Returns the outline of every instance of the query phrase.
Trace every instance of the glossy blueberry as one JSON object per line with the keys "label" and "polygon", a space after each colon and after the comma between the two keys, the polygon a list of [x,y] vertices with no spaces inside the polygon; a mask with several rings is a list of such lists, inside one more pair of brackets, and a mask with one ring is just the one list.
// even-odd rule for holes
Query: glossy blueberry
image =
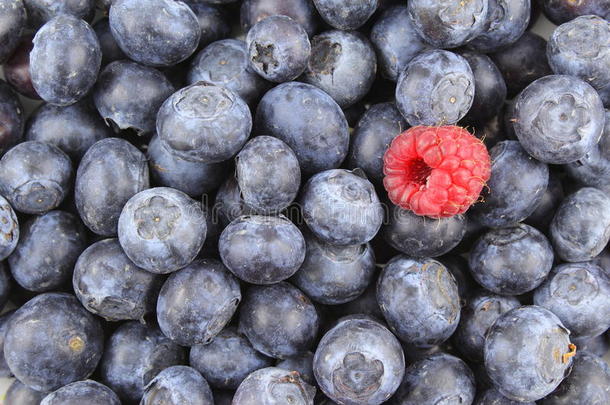
{"label": "glossy blueberry", "polygon": [[62,293],[45,293],[37,296],[25,304],[14,313],[7,329],[4,342],[4,355],[10,369],[19,380],[30,388],[40,391],[52,391],[72,382],[87,378],[95,369],[103,351],[103,335],[99,321],[82,307],[74,296]]}
{"label": "glossy blueberry", "polygon": [[0,15],[2,15],[0,22],[0,63],[6,62],[17,48],[23,31],[26,26],[27,18],[27,12],[23,0],[0,0]]}
{"label": "glossy blueberry", "polygon": [[467,61],[460,56],[451,52],[442,50],[429,50],[421,53],[412,60],[404,71],[399,76],[395,93],[397,107],[410,125],[447,125],[454,124],[465,116],[473,102],[475,91],[475,81],[472,70]]}
{"label": "glossy blueberry", "polygon": [[468,43],[468,47],[482,53],[489,53],[514,43],[521,37],[530,22],[531,8],[531,0],[490,0],[489,2],[487,18],[483,32]]}
{"label": "glossy blueberry", "polygon": [[517,141],[503,141],[496,144],[490,151],[490,155],[492,163],[491,176],[483,193],[483,201],[475,205],[471,210],[473,219],[483,225],[489,227],[503,227],[521,221],[529,216],[536,208],[542,199],[548,184],[549,170],[547,165],[532,158],[526,152]]}
{"label": "glossy blueberry", "polygon": [[118,45],[129,58],[137,62],[150,66],[169,66],[174,65],[188,58],[198,47],[201,35],[201,31],[197,17],[190,7],[181,1],[167,0],[115,0],[110,9],[109,16],[111,32]]}
{"label": "glossy blueberry", "polygon": [[248,338],[254,348],[265,355],[276,358],[286,358],[301,354],[312,348],[313,344],[318,332],[320,320],[316,309],[309,299],[298,289],[285,281],[267,286],[252,286],[247,290],[240,310],[238,330]]}
{"label": "glossy blueberry", "polygon": [[219,251],[223,262],[234,275],[247,282],[255,284],[273,284],[289,278],[296,272],[304,261],[306,249],[305,241],[301,232],[290,220],[282,216],[277,217],[254,215],[246,215],[238,218],[233,221],[223,230],[219,240]]}
{"label": "glossy blueberry", "polygon": [[29,24],[34,28],[39,27],[53,18],[61,14],[67,14],[88,21],[93,19],[95,11],[95,0],[24,0],[27,11]]}
{"label": "glossy blueberry", "polygon": [[309,36],[314,35],[318,27],[318,18],[314,7],[311,1],[307,0],[244,0],[241,5],[240,16],[241,25],[243,32],[247,32],[252,26],[261,20],[269,16],[276,15],[285,15],[293,19],[303,27]]}
{"label": "glossy blueberry", "polygon": [[75,382],[67,385],[49,394],[41,401],[40,405],[79,405],[85,403],[92,405],[120,405],[121,403],[117,395],[109,388],[104,385],[92,380],[84,380]]}
{"label": "glossy blueberry", "polygon": [[127,58],[112,35],[108,18],[104,17],[96,22],[93,26],[93,28],[98,38],[102,54],[102,67],[117,60],[125,59]]}
{"label": "glossy blueberry", "polygon": [[205,240],[206,232],[206,219],[199,203],[178,190],[162,187],[142,191],[132,197],[123,208],[118,223],[118,235],[120,243],[128,257],[138,266],[156,274],[166,274],[183,268],[193,261],[199,252]]}
{"label": "glossy blueberry", "polygon": [[46,396],[46,393],[37,391],[30,388],[23,384],[18,380],[14,380],[8,389],[4,398],[5,403],[8,405],[12,404],[25,405],[39,405],[41,400]]}
{"label": "glossy blueberry", "polygon": [[[0,196],[0,260],[6,259],[15,249],[19,240],[20,232],[18,219],[12,207],[4,197]],[[2,286],[0,288],[0,297],[2,297],[9,294],[4,294]],[[0,304],[5,300],[0,298]],[[4,283],[0,283],[2,285],[7,285]]]}
{"label": "glossy blueberry", "polygon": [[14,310],[0,315],[0,377],[4,378],[8,378],[14,376],[9,368],[4,356],[4,350],[3,352],[4,344],[4,340],[8,326],[10,320],[14,312]]}
{"label": "glossy blueberry", "polygon": [[534,295],[534,303],[546,308],[555,314],[570,331],[572,336],[576,338],[591,338],[601,334],[610,327],[610,274],[600,267],[589,262],[563,264],[554,268],[550,276],[536,291]]}
{"label": "glossy blueberry", "polygon": [[225,39],[211,43],[194,58],[188,73],[187,81],[190,85],[202,81],[225,87],[234,92],[249,104],[255,103],[270,85],[249,66],[246,42],[234,39]]}
{"label": "glossy blueberry", "polygon": [[242,197],[237,181],[234,176],[229,176],[217,191],[214,206],[214,212],[217,216],[220,224],[223,229],[232,221],[244,215],[256,214],[255,210],[252,209],[246,205]]}
{"label": "glossy blueberry", "polygon": [[569,332],[555,315],[542,307],[534,306],[524,306],[510,311],[500,316],[487,332],[484,349],[485,368],[495,387],[501,394],[515,401],[537,401],[552,392],[561,382],[569,372],[573,361],[571,356],[576,349],[570,342]]}
{"label": "glossy blueberry", "polygon": [[589,260],[601,253],[610,239],[610,197],[598,189],[585,187],[565,198],[557,209],[550,226],[550,237],[557,254],[563,261],[576,262]]}
{"label": "glossy blueberry", "polygon": [[118,222],[121,211],[128,200],[137,193],[149,187],[149,176],[146,158],[142,152],[125,140],[117,138],[108,138],[97,142],[89,148],[81,161],[77,171],[75,185],[75,203],[81,218],[87,227],[96,234],[107,236],[116,235]]}
{"label": "glossy blueberry", "polygon": [[610,5],[607,0],[581,0],[577,2],[569,0],[541,0],[539,2],[546,17],[555,24],[559,25],[572,20],[579,16],[588,15],[597,15],[606,19],[607,21],[610,17]]}
{"label": "glossy blueberry", "polygon": [[211,343],[203,345],[196,345],[191,348],[189,360],[190,365],[202,374],[212,387],[222,389],[236,389],[249,374],[259,369],[271,366],[272,360],[255,350],[245,336],[237,332],[234,327],[227,327],[218,334]]}
{"label": "glossy blueberry", "polygon": [[112,62],[102,70],[93,94],[95,104],[100,115],[115,131],[130,129],[141,135],[154,131],[157,113],[162,104],[175,90],[164,74],[153,68],[144,66],[126,60]]}
{"label": "glossy blueberry", "polygon": [[172,366],[162,371],[146,385],[140,405],[214,405],[214,400],[212,392],[207,382],[195,369],[185,366]]}
{"label": "glossy blueberry", "polygon": [[298,372],[290,371],[275,367],[267,367],[253,372],[243,381],[237,390],[233,398],[232,405],[268,405],[283,404],[306,405],[313,405],[316,388],[306,383],[300,376]]}
{"label": "glossy blueberry", "polygon": [[294,80],[305,70],[311,51],[311,46],[307,33],[302,26],[288,16],[282,15],[275,15],[263,19],[258,22],[248,31],[246,39],[250,67],[263,78],[270,81],[280,83]]}
{"label": "glossy blueberry", "polygon": [[34,217],[24,224],[17,247],[8,259],[13,277],[19,285],[31,291],[42,292],[56,289],[71,279],[73,269],[77,259],[87,245],[84,226],[74,214],[62,211],[52,211],[40,216]]}
{"label": "glossy blueberry", "polygon": [[184,2],[192,9],[196,16],[199,24],[201,34],[200,35],[198,49],[203,49],[209,44],[215,41],[220,40],[229,36],[231,31],[231,27],[224,13],[217,7],[201,3],[196,0],[188,0]]}
{"label": "glossy blueberry", "polygon": [[313,372],[313,360],[314,354],[311,352],[307,352],[303,354],[298,356],[288,358],[277,362],[276,367],[290,371],[294,371],[298,372],[301,378],[306,382],[311,385],[315,385],[315,378]]}
{"label": "glossy blueberry", "polygon": [[527,402],[515,401],[507,398],[499,392],[494,388],[488,388],[483,392],[478,394],[476,399],[473,405],[534,405],[537,403],[528,401]]}
{"label": "glossy blueberry", "polygon": [[557,208],[565,196],[562,184],[558,174],[551,172],[550,173],[548,185],[541,200],[532,214],[527,217],[525,221],[529,224],[540,230],[545,231],[547,230],[551,222]]}
{"label": "glossy blueberry", "polygon": [[30,54],[33,47],[33,35],[27,34],[22,36],[21,40],[10,58],[3,64],[3,70],[5,78],[14,90],[26,97],[33,99],[41,99],[35,90],[31,79],[30,64]]}
{"label": "glossy blueberry", "polygon": [[457,284],[454,278],[444,265],[434,259],[413,259],[400,255],[389,261],[382,271],[377,284],[377,299],[386,320],[391,330],[403,341],[413,346],[425,348],[440,344],[449,338],[457,328],[460,317],[460,305]]}
{"label": "glossy blueberry", "polygon": [[329,169],[338,167],[347,155],[349,142],[348,126],[342,111],[333,99],[323,91],[311,85],[297,82],[288,82],[275,87],[266,93],[261,100],[257,108],[255,126],[255,133],[262,135],[269,135],[277,138],[288,144],[296,154],[300,164],[302,173],[308,175]]}
{"label": "glossy blueberry", "polygon": [[337,29],[348,31],[360,28],[373,14],[376,10],[378,5],[378,0],[312,0],[319,13],[326,23]]}
{"label": "glossy blueberry", "polygon": [[404,374],[405,362],[403,351],[398,340],[390,331],[379,323],[369,318],[362,316],[355,316],[342,319],[330,330],[322,338],[315,353],[313,363],[314,374],[320,388],[328,397],[340,404],[367,404],[374,405],[383,403],[392,396],[398,387]]}
{"label": "glossy blueberry", "polygon": [[109,387],[126,403],[138,402],[144,394],[145,387],[163,370],[172,366],[182,364],[185,359],[183,348],[174,343],[157,328],[152,326],[147,326],[134,321],[121,324],[107,341],[106,348],[99,367],[100,381]]}

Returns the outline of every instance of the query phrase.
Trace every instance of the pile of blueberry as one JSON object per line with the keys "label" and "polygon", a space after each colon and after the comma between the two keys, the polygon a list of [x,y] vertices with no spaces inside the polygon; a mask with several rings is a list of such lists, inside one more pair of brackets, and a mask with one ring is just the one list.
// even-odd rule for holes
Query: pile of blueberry
{"label": "pile of blueberry", "polygon": [[[473,405],[609,405],[610,299],[610,0],[0,0],[0,211],[0,377],[15,377],[4,399],[4,405]],[[547,41],[529,29],[541,17],[557,25]]]}

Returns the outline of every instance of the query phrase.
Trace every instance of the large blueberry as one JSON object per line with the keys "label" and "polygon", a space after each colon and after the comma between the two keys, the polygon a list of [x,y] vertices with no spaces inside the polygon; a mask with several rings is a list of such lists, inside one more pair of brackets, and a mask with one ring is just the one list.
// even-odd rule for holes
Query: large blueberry
{"label": "large blueberry", "polygon": [[40,405],[80,405],[84,403],[91,405],[120,405],[121,403],[117,395],[109,388],[104,385],[92,380],[79,381],[66,385],[59,389],[49,394],[41,401]]}
{"label": "large blueberry", "polygon": [[314,35],[318,27],[318,17],[314,7],[310,0],[243,0],[240,11],[240,19],[242,30],[246,33],[254,24],[267,17],[273,15],[285,15],[291,18],[300,24],[310,36]]}
{"label": "large blueberry", "polygon": [[27,11],[29,24],[34,28],[37,28],[53,18],[61,14],[66,14],[74,16],[87,21],[92,21],[95,11],[95,0],[24,0]]}
{"label": "large blueberry", "polygon": [[8,84],[4,81],[0,79],[0,115],[2,124],[0,127],[0,157],[2,155],[21,140],[23,136],[25,120],[23,107],[19,99]]}
{"label": "large blueberry", "polygon": [[313,0],[314,4],[324,21],[333,27],[337,29],[349,31],[359,28],[371,17],[376,10],[378,5],[378,0]]}
{"label": "large blueberry", "polygon": [[108,18],[104,17],[93,24],[93,28],[98,38],[102,54],[102,67],[117,60],[126,59],[125,55],[118,45],[111,32]]}
{"label": "large blueberry", "polygon": [[266,367],[253,372],[240,384],[233,398],[232,405],[270,405],[283,404],[306,405],[313,405],[316,388],[304,382],[297,372],[290,371],[275,367]]}
{"label": "large blueberry", "polygon": [[214,400],[212,392],[207,382],[195,369],[185,366],[174,366],[166,368],[162,371],[146,385],[142,399],[140,405],[214,405]]}
{"label": "large blueberry", "polygon": [[18,380],[15,379],[6,392],[4,400],[7,405],[11,404],[26,405],[39,405],[41,400],[46,396],[46,393],[37,391],[30,388],[23,384]]}
{"label": "large blueberry", "polygon": [[2,18],[0,21],[0,63],[6,62],[18,46],[23,31],[26,26],[27,18],[27,12],[23,0],[0,0],[0,14]]}
{"label": "large blueberry", "polygon": [[522,35],[530,22],[531,6],[531,0],[489,0],[488,12],[484,30],[481,34],[468,43],[469,47],[483,53],[488,53],[506,46],[510,45],[518,40]]}
{"label": "large blueberry", "polygon": [[[19,240],[20,232],[18,219],[12,207],[4,197],[0,196],[0,260],[6,259],[15,249]],[[1,296],[5,294],[0,294]]]}
{"label": "large blueberry", "polygon": [[186,0],[185,2],[193,11],[197,18],[201,32],[198,47],[199,49],[203,49],[209,44],[215,41],[228,37],[231,32],[231,26],[225,17],[227,17],[225,12],[217,7],[207,4],[202,3],[197,0]]}

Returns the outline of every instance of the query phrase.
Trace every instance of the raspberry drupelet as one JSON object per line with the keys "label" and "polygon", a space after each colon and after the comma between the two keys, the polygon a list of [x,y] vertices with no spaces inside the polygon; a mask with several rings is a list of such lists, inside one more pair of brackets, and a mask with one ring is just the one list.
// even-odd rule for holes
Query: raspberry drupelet
{"label": "raspberry drupelet", "polygon": [[415,126],[395,137],[384,156],[384,185],[390,199],[393,203],[418,215],[436,218],[452,216],[463,213],[476,201],[484,185],[490,177],[491,167],[489,154],[484,144],[465,129],[457,126]]}

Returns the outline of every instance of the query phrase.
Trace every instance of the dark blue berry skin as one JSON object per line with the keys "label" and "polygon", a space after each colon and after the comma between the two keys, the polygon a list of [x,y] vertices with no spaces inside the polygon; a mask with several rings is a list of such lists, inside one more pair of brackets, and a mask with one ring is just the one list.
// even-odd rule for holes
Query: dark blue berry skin
{"label": "dark blue berry skin", "polygon": [[206,219],[199,202],[192,199],[185,194],[177,190],[164,187],[158,187],[143,191],[133,196],[125,205],[119,218],[118,227],[118,235],[120,243],[128,257],[137,265],[151,272],[159,274],[167,274],[185,267],[193,261],[201,249],[206,238]]}
{"label": "dark blue berry skin", "polygon": [[363,98],[369,91],[375,79],[377,67],[375,52],[370,42],[362,35],[357,33],[334,30],[327,31],[312,38],[311,45],[311,53],[302,80],[321,89],[331,96],[342,108],[347,108]]}
{"label": "dark blue berry skin", "polygon": [[36,391],[28,387],[17,380],[14,380],[7,391],[4,400],[7,405],[13,404],[24,405],[39,405],[41,400],[46,396],[46,393]]}
{"label": "dark blue berry skin", "polygon": [[320,320],[316,309],[309,299],[298,289],[286,282],[282,282],[266,286],[252,286],[247,290],[240,310],[238,331],[246,336],[256,350],[268,356],[281,359],[298,355],[311,349],[318,332]]}
{"label": "dark blue berry skin", "polygon": [[311,1],[307,0],[243,0],[240,11],[240,19],[243,32],[247,32],[252,26],[261,20],[269,16],[276,15],[285,15],[293,19],[303,27],[309,36],[313,36],[316,32],[319,24],[317,13]]}
{"label": "dark blue berry skin", "polygon": [[502,107],[507,93],[507,88],[501,73],[492,60],[487,55],[467,50],[459,52],[459,55],[466,59],[472,70],[474,81],[475,91],[472,105],[463,120],[470,123],[483,123],[497,115]]}
{"label": "dark blue berry skin", "polygon": [[296,197],[300,187],[301,175],[299,163],[295,154],[287,144],[276,138],[268,136],[258,136],[247,143],[236,157],[236,176],[243,200],[250,207],[260,212],[278,212],[290,205]]}
{"label": "dark blue berry skin", "polygon": [[383,170],[383,157],[391,142],[396,136],[407,129],[408,125],[396,107],[394,103],[387,102],[373,105],[363,113],[354,129],[351,137],[351,141],[349,157],[349,164],[351,168],[361,168],[371,180],[380,185],[384,177]]}
{"label": "dark blue berry skin", "polygon": [[249,374],[259,369],[271,366],[272,360],[255,350],[246,337],[236,331],[235,327],[227,327],[218,334],[211,343],[203,345],[195,345],[190,349],[189,364],[202,374],[213,388],[235,390]]}
{"label": "dark blue berry skin", "polygon": [[356,315],[339,320],[337,324],[323,336],[314,355],[313,368],[315,377],[321,390],[330,398],[339,404],[368,404],[375,405],[383,403],[391,397],[397,389],[403,377],[405,368],[405,358],[398,339],[384,326],[368,317]]}
{"label": "dark blue berry skin", "polygon": [[564,261],[577,262],[590,260],[602,252],[610,238],[610,197],[598,189],[586,187],[580,190],[564,199],[558,208],[552,221],[550,227],[551,240],[558,256]]}
{"label": "dark blue berry skin", "polygon": [[102,70],[93,94],[95,105],[102,118],[117,132],[128,129],[134,130],[139,135],[147,134],[154,131],[157,113],[162,104],[175,90],[164,74],[156,69],[125,60],[112,62]]}
{"label": "dark blue berry skin", "polygon": [[0,119],[2,123],[0,127],[0,156],[4,155],[7,151],[21,140],[23,136],[25,121],[23,114],[23,108],[19,99],[8,84],[4,81],[0,79]]}
{"label": "dark blue berry skin", "polygon": [[417,215],[392,204],[389,220],[382,230],[383,238],[395,249],[407,255],[414,257],[437,257],[447,253],[460,243],[466,231],[467,225],[467,219],[465,215],[457,215],[446,218],[434,219]]}
{"label": "dark blue berry skin", "polygon": [[548,184],[549,170],[547,165],[532,158],[526,152],[517,141],[503,141],[496,144],[490,151],[490,155],[492,163],[491,176],[483,193],[483,201],[473,206],[471,212],[474,220],[487,227],[504,227],[523,220],[529,216],[536,208],[542,199]]}
{"label": "dark blue berry skin", "polygon": [[261,77],[250,67],[246,44],[244,41],[233,39],[224,39],[212,43],[207,46],[193,59],[187,78],[188,85],[202,81],[225,87],[234,92],[250,105],[256,102],[269,87],[269,83]]}
{"label": "dark blue berry skin", "polygon": [[83,20],[90,21],[93,19],[95,11],[95,0],[24,0],[27,11],[28,19],[30,26],[37,28],[44,24],[53,18],[61,14],[71,15]]}
{"label": "dark blue berry skin", "polygon": [[473,405],[536,405],[536,403],[528,401],[527,402],[515,401],[507,398],[500,393],[494,388],[488,388],[483,392],[478,394],[476,399]]}
{"label": "dark blue berry skin", "polygon": [[63,151],[75,162],[79,162],[91,145],[104,138],[112,136],[111,132],[92,105],[89,100],[83,100],[69,106],[57,106],[50,104],[43,104],[32,114],[28,120],[25,133],[25,140],[44,142],[55,145]]}
{"label": "dark blue berry skin", "polygon": [[100,322],[85,310],[74,296],[63,293],[45,293],[37,296],[25,304],[14,313],[7,329],[4,342],[4,354],[10,369],[19,380],[33,389],[46,392],[52,391],[72,382],[87,378],[95,369],[103,351],[103,335]]}
{"label": "dark blue berry skin", "polygon": [[117,234],[117,225],[122,208],[133,195],[149,187],[149,176],[148,167],[145,155],[127,141],[119,138],[108,138],[97,142],[89,148],[83,157],[77,171],[75,185],[75,203],[80,216],[87,227],[95,233],[104,236],[112,236]]}
{"label": "dark blue berry skin", "polygon": [[220,40],[229,36],[231,31],[231,27],[224,13],[219,9],[217,7],[206,4],[198,3],[197,0],[188,0],[184,2],[192,9],[196,16],[199,24],[201,34],[199,42],[198,49],[202,49],[212,42]]}
{"label": "dark blue berry skin", "polygon": [[95,84],[100,69],[102,56],[100,45],[96,34],[88,24],[76,17],[65,14],[60,14],[45,24],[36,34],[33,41],[34,46],[30,54],[30,65],[31,79],[34,87],[39,96],[48,103],[59,105],[70,105],[83,98]]}
{"label": "dark blue berry skin", "polygon": [[315,378],[313,372],[313,360],[314,354],[311,352],[307,352],[303,354],[298,356],[288,358],[277,362],[276,367],[284,369],[290,371],[294,371],[298,372],[301,378],[306,382],[311,385],[315,385]]}
{"label": "dark blue berry skin", "polygon": [[282,216],[276,217],[270,216],[246,215],[238,218],[233,221],[223,230],[219,240],[219,251],[223,262],[234,275],[248,283],[259,284],[273,284],[289,278],[299,269],[305,258],[306,250],[305,241],[301,232],[290,220]]}
{"label": "dark blue berry skin", "polygon": [[328,24],[337,29],[348,31],[360,28],[373,14],[376,10],[378,5],[378,0],[312,0],[315,6],[324,21]]}
{"label": "dark blue berry skin", "polygon": [[143,395],[145,388],[153,378],[163,370],[171,366],[183,364],[185,360],[185,354],[183,349],[168,338],[157,328],[153,326],[146,326],[136,321],[124,323],[116,329],[108,340],[99,368],[100,381],[109,387],[126,403],[137,403]]}
{"label": "dark blue berry skin", "polygon": [[606,110],[605,115],[605,126],[599,143],[586,153],[584,157],[574,162],[564,166],[568,174],[577,181],[585,185],[595,187],[603,187],[610,183],[610,110]]}
{"label": "dark blue berry skin", "polygon": [[156,128],[162,144],[177,156],[187,160],[205,163],[217,163],[231,158],[241,149],[250,134],[252,126],[252,117],[247,104],[235,93],[227,88],[204,82],[198,82],[176,92],[164,102],[158,112]]}
{"label": "dark blue berry skin", "polygon": [[521,304],[516,298],[496,295],[484,291],[480,291],[469,299],[466,306],[462,309],[460,322],[456,331],[453,337],[453,342],[455,346],[466,359],[477,362],[483,362],[483,352],[486,332],[498,317],[512,309],[519,307]]}
{"label": "dark blue berry skin", "polygon": [[110,321],[129,320],[135,320],[144,321],[144,316],[154,311],[157,295],[161,285],[161,279],[156,275],[146,271],[134,265],[124,253],[117,239],[105,239],[91,245],[82,253],[75,264],[72,281],[75,294],[85,308],[91,312]]}
{"label": "dark blue berry skin", "polygon": [[33,47],[33,34],[23,34],[18,44],[11,57],[7,59],[3,66],[4,76],[6,80],[15,91],[28,98],[35,100],[41,100],[36,92],[31,81],[30,64],[30,53]]}
{"label": "dark blue berry skin", "polygon": [[214,390],[213,393],[215,404],[216,405],[232,405],[233,396],[234,392],[233,391],[219,390]]}
{"label": "dark blue berry skin", "polygon": [[396,81],[401,72],[407,67],[409,63],[416,55],[425,50],[429,49],[429,45],[424,42],[416,31],[408,14],[408,10],[406,6],[395,6],[385,11],[377,20],[373,26],[370,35],[370,39],[377,53],[377,58],[381,74],[389,80]]}
{"label": "dark blue berry skin", "polygon": [[530,401],[537,401],[552,392],[561,382],[569,372],[573,361],[571,357],[564,355],[573,351],[569,337],[570,333],[553,313],[541,307],[535,306],[524,306],[512,310],[500,316],[487,332],[484,349],[485,368],[495,387],[500,393],[510,399],[523,402]]}
{"label": "dark blue berry skin", "polygon": [[301,196],[301,205],[305,222],[314,235],[325,242],[341,246],[367,243],[376,235],[382,224],[384,211],[373,185],[367,179],[360,177],[357,173],[342,169],[335,169],[322,172],[310,178],[303,188]]}
{"label": "dark blue berry skin", "polygon": [[201,35],[201,31],[197,17],[190,7],[181,1],[167,0],[115,0],[110,8],[109,17],[111,31],[119,46],[129,58],[144,65],[161,67],[174,65],[188,58],[198,47]]}
{"label": "dark blue berry skin", "polygon": [[425,41],[437,48],[454,48],[464,45],[484,32],[487,20],[488,8],[488,1],[480,0],[469,1],[464,3],[449,1],[430,2],[426,0],[411,0],[408,4],[408,10],[415,29]]}
{"label": "dark blue berry skin", "polygon": [[96,22],[93,26],[93,28],[98,38],[102,54],[102,66],[106,66],[108,64],[117,60],[125,59],[127,58],[118,45],[111,32],[108,18],[104,17]]}
{"label": "dark blue berry skin", "polygon": [[604,333],[600,335],[592,338],[573,338],[573,343],[577,346],[579,355],[581,355],[585,352],[595,355],[599,357],[604,357],[610,350],[610,341]]}
{"label": "dark blue berry skin", "polygon": [[256,23],[247,33],[246,41],[250,67],[262,77],[267,80],[278,83],[290,81],[295,79],[302,74],[306,67],[311,51],[311,46],[307,33],[302,26],[288,16],[280,15],[275,15],[263,19]]}
{"label": "dark blue berry skin", "polygon": [[287,404],[292,403],[300,405],[313,405],[316,388],[306,383],[300,376],[298,372],[290,371],[275,367],[266,367],[253,372],[243,381],[235,393],[233,398],[232,405],[264,405]]}
{"label": "dark blue berry skin", "polygon": [[489,53],[514,43],[521,37],[530,22],[531,8],[531,4],[530,0],[490,0],[489,2],[487,18],[483,32],[468,43],[468,47],[482,53]]}
{"label": "dark blue berry skin", "polygon": [[221,231],[230,223],[243,215],[257,214],[255,211],[246,205],[242,197],[237,181],[234,176],[229,176],[217,191],[214,204],[214,211],[217,215],[221,226]]}
{"label": "dark blue berry skin", "polygon": [[344,304],[334,307],[339,315],[345,316],[359,314],[365,315],[383,322],[384,319],[383,314],[377,301],[376,294],[376,276],[375,278],[362,294],[355,299]]}
{"label": "dark blue berry skin", "polygon": [[534,212],[526,218],[525,222],[546,233],[557,208],[565,196],[561,181],[558,175],[554,172],[550,172],[549,181],[548,185],[540,202]]}
{"label": "dark blue berry skin", "polygon": [[548,279],[537,289],[534,295],[534,304],[547,308],[554,313],[570,331],[572,336],[576,338],[591,338],[604,333],[610,326],[610,274],[600,267],[590,262],[562,264],[554,268]]}
{"label": "dark blue berry skin", "polygon": [[52,211],[40,216],[34,217],[24,224],[19,242],[15,250],[8,259],[12,274],[17,283],[28,290],[37,292],[50,291],[58,288],[71,279],[74,264],[87,245],[85,230],[81,222],[75,215],[62,211]]}
{"label": "dark blue berry skin", "polygon": [[606,19],[607,21],[610,17],[610,5],[607,0],[586,0],[575,2],[568,0],[541,0],[542,11],[547,18],[556,25],[559,25],[572,20],[580,16],[587,15],[597,15]]}
{"label": "dark blue berry skin", "polygon": [[[15,249],[19,240],[20,232],[18,219],[12,207],[4,197],[0,196],[0,260],[6,259]],[[4,283],[0,283],[0,308],[3,302],[6,302],[2,297],[9,294],[4,291],[6,287],[6,279]]]}
{"label": "dark blue berry skin", "polygon": [[395,405],[435,405],[443,402],[461,404],[471,404],[475,395],[475,380],[471,369],[460,359],[451,355],[440,352],[422,359],[412,364],[406,369],[404,378],[393,400]]}
{"label": "dark blue berry skin", "polygon": [[10,319],[15,311],[13,310],[0,315],[0,377],[4,378],[8,378],[13,376],[13,374],[9,368],[4,356],[4,350],[3,352],[4,344],[4,340]]}
{"label": "dark blue berry skin", "polygon": [[143,396],[139,405],[214,405],[214,400],[212,392],[206,380],[195,369],[185,366],[172,366],[162,371],[153,379],[148,384],[145,388]]}
{"label": "dark blue berry skin", "polygon": [[347,155],[349,143],[348,125],[342,110],[330,96],[316,87],[305,83],[289,82],[275,87],[266,93],[261,100],[258,106],[255,118],[255,130],[256,134],[273,136],[285,142],[292,148],[300,162],[301,172],[307,176],[321,171],[338,167]]}
{"label": "dark blue berry skin", "polygon": [[374,277],[375,271],[375,259],[373,251],[369,244],[342,246],[335,246],[319,240],[312,235],[306,234],[306,240],[307,252],[303,264],[291,280],[297,286],[313,301],[328,305],[338,305],[354,300],[363,293]]}
{"label": "dark blue berry skin", "polygon": [[447,125],[454,124],[465,116],[473,102],[475,91],[475,80],[471,67],[465,59],[458,55],[448,51],[440,50],[429,50],[421,53],[412,60],[404,71],[399,76],[395,94],[397,107],[410,125]]}
{"label": "dark blue berry skin", "polygon": [[6,62],[11,56],[19,44],[20,39],[27,22],[27,15],[25,6],[23,0],[0,0],[0,13],[3,17],[0,23],[0,63]]}
{"label": "dark blue berry skin", "polygon": [[456,254],[451,254],[440,257],[438,260],[445,265],[447,269],[454,277],[457,283],[459,296],[463,307],[474,293],[479,290],[479,286],[472,277],[468,265],[468,261],[461,256]]}
{"label": "dark blue berry skin", "polygon": [[109,388],[104,385],[92,380],[84,380],[75,382],[67,385],[49,394],[41,401],[40,405],[79,405],[85,403],[92,405],[120,405],[121,403],[117,395]]}
{"label": "dark blue berry skin", "polygon": [[547,42],[541,37],[536,34],[527,31],[514,43],[490,55],[502,74],[506,83],[508,92],[508,98],[513,98],[527,86],[534,81],[542,77],[553,74],[548,64],[547,59],[543,56],[546,52]]}
{"label": "dark blue berry skin", "polygon": [[542,283],[551,270],[554,257],[552,246],[542,233],[529,225],[521,224],[516,224],[508,227],[490,230],[483,234],[472,248],[469,258],[469,266],[473,276],[483,287],[497,294],[506,295],[520,295],[533,290]]}
{"label": "dark blue berry skin", "polygon": [[584,157],[599,141],[604,127],[605,113],[601,99],[595,90],[587,83],[575,77],[560,75],[552,75],[536,80],[521,92],[516,101],[514,112],[514,126],[515,132],[524,149],[535,158],[546,163],[561,164],[573,162]]}
{"label": "dark blue berry skin", "polygon": [[198,344],[209,344],[230,320],[241,300],[241,294],[239,282],[220,262],[212,259],[203,259],[192,263],[185,268],[172,274],[166,281],[161,289],[157,303],[157,318],[162,332],[175,342],[183,346],[192,346]]}
{"label": "dark blue berry skin", "polygon": [[426,348],[442,343],[450,337],[457,327],[460,319],[460,305],[457,284],[454,278],[444,265],[434,259],[413,259],[400,255],[392,259],[383,269],[377,284],[377,299],[386,320],[391,330],[404,342],[417,347]]}

